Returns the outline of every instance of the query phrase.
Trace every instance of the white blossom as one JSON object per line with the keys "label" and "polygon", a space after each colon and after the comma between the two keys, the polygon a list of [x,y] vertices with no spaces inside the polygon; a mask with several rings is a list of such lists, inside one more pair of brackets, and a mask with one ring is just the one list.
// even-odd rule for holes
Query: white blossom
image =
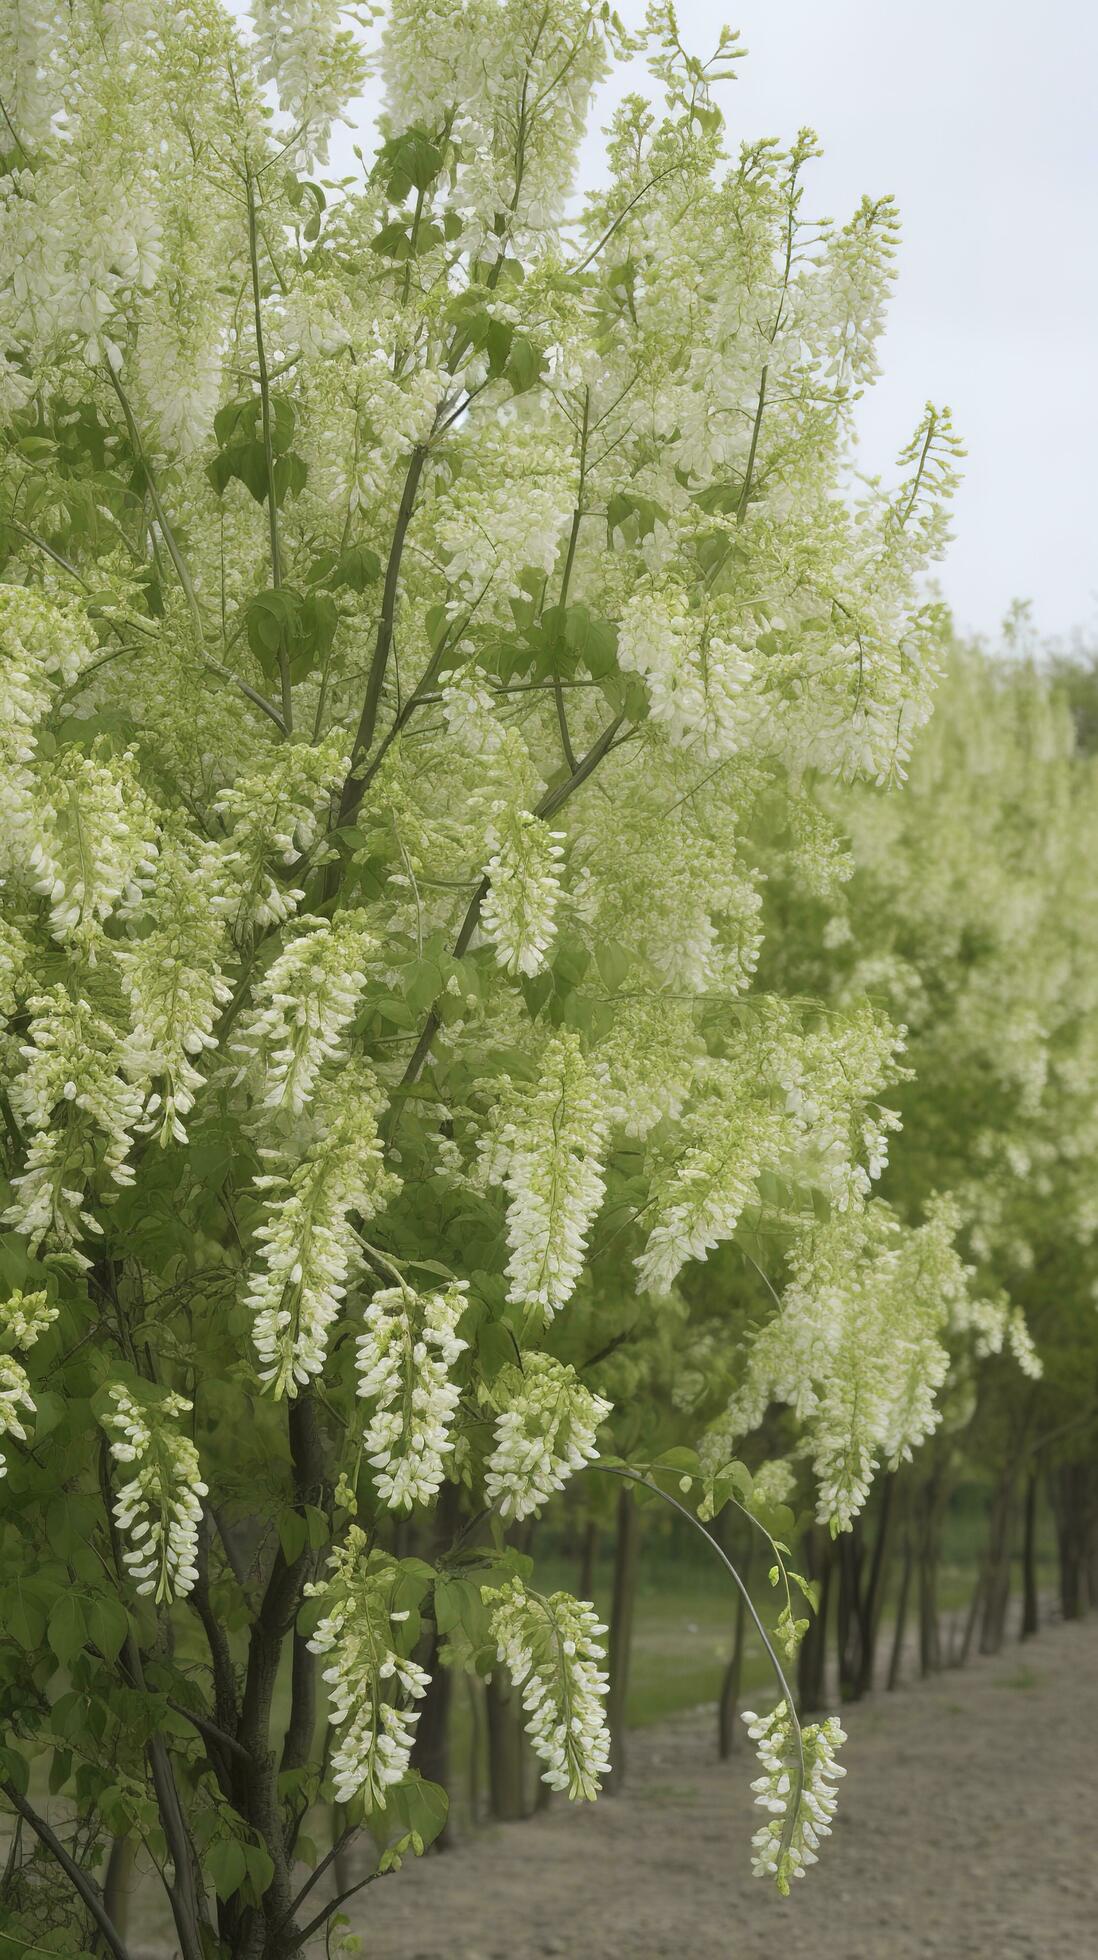
{"label": "white blossom", "polygon": [[769,1819],[753,1835],[753,1871],[756,1876],[772,1878],[783,1895],[788,1895],[791,1879],[804,1876],[807,1866],[818,1862],[819,1839],[830,1835],[837,1799],[833,1784],[847,1772],[835,1759],[835,1752],[847,1739],[836,1717],[800,1730],[800,1741],[784,1700],[766,1717],[747,1710],[741,1716],[756,1747],[763,1774],[752,1782],[756,1804],[769,1813]]}
{"label": "white blossom", "polygon": [[342,1038],[356,1013],[367,982],[366,963],[377,945],[361,912],[343,913],[335,923],[307,917],[297,920],[299,929],[253,989],[254,1006],[242,1018],[229,1050],[240,1060],[237,1081],[247,1080],[263,1112],[299,1116],[308,1102],[320,1072],[343,1061],[346,1052]]}
{"label": "white blossom", "polygon": [[491,1632],[499,1657],[522,1696],[527,1732],[536,1755],[546,1765],[541,1778],[551,1789],[566,1792],[571,1800],[595,1800],[609,1766],[610,1739],[603,1706],[610,1678],[598,1664],[606,1657],[600,1638],[606,1631],[592,1606],[560,1591],[547,1598],[529,1591],[515,1578],[497,1590],[483,1587],[483,1597],[491,1612]]}
{"label": "white blossom", "polygon": [[[306,1585],[305,1592],[321,1601],[324,1610],[308,1647],[330,1661],[322,1676],[329,1689],[329,1719],[340,1734],[330,1762],[338,1803],[361,1795],[367,1813],[387,1808],[387,1791],[407,1774],[418,1712],[406,1704],[425,1695],[431,1676],[400,1649],[399,1632],[409,1613],[392,1609],[393,1562],[367,1556],[365,1533],[352,1524],[345,1542],[330,1554],[327,1576],[319,1583]],[[398,1702],[387,1698],[390,1688],[405,1698]]]}
{"label": "white blossom", "polygon": [[565,1030],[549,1039],[542,1053],[537,1080],[520,1101],[517,1092],[493,1130],[483,1161],[490,1180],[503,1183],[508,1197],[509,1299],[542,1310],[550,1318],[571,1296],[583,1267],[588,1232],[602,1200],[605,1189],[601,1166],[607,1135],[604,1073],[586,1059],[576,1035]]}
{"label": "white blossom", "polygon": [[263,1218],[255,1233],[259,1259],[247,1283],[246,1303],[253,1316],[253,1338],[260,1364],[259,1378],[275,1397],[294,1396],[325,1366],[329,1330],[345,1296],[351,1272],[360,1260],[351,1216],[368,1221],[397,1186],[395,1178],[384,1167],[377,1125],[384,1100],[374,1077],[362,1066],[344,1070],[319,1090],[314,1111],[316,1131],[310,1143],[294,1142],[288,1150],[265,1146],[260,1153],[268,1168],[254,1181],[264,1200]]}
{"label": "white blossom", "polygon": [[108,1392],[112,1407],[102,1420],[112,1437],[111,1454],[131,1472],[115,1497],[114,1517],[118,1530],[131,1541],[123,1551],[123,1560],[139,1594],[152,1596],[158,1605],[189,1593],[197,1580],[198,1524],[207,1487],[200,1477],[198,1454],[190,1438],[171,1425],[191,1410],[192,1402],[173,1392],[158,1402],[140,1405],[123,1385],[115,1383]]}
{"label": "white blossom", "polygon": [[359,1397],[374,1404],[364,1431],[363,1445],[381,1502],[394,1511],[409,1511],[415,1503],[428,1503],[436,1496],[444,1477],[445,1459],[455,1447],[450,1432],[460,1392],[450,1373],[467,1344],[455,1331],[466,1305],[467,1283],[457,1281],[444,1291],[422,1297],[403,1284],[378,1291],[365,1309],[365,1332],[356,1342]]}
{"label": "white blossom", "polygon": [[526,1352],[521,1366],[506,1365],[491,1385],[490,1397],[499,1409],[485,1475],[486,1496],[504,1518],[521,1519],[540,1509],[554,1493],[562,1490],[569,1477],[597,1457],[596,1432],[613,1405],[587,1388],[571,1366],[543,1353]]}
{"label": "white blossom", "polygon": [[495,947],[497,961],[509,974],[531,976],[543,970],[557,930],[556,913],[560,889],[559,867],[564,855],[560,833],[553,833],[533,814],[501,807],[488,831],[486,840],[491,853],[485,871],[489,889],[481,908],[481,927]]}

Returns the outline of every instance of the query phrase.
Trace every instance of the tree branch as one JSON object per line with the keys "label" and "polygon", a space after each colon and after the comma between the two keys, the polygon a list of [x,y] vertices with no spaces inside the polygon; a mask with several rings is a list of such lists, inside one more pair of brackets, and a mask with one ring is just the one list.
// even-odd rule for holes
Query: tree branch
{"label": "tree branch", "polygon": [[87,1875],[71,1856],[45,1819],[41,1818],[10,1782],[4,1781],[0,1787],[17,1812],[30,1827],[55,1858],[91,1915],[116,1960],[133,1960],[118,1931],[104,1908],[98,1889]]}

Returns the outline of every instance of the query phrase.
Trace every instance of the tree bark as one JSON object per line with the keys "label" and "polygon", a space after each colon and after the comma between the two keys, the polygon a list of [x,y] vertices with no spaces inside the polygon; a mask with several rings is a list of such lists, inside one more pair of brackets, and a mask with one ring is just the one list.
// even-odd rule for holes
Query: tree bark
{"label": "tree bark", "polygon": [[[738,1592],[737,1596],[732,1653],[723,1677],[718,1710],[718,1754],[720,1760],[725,1761],[732,1755],[737,1731],[736,1727],[746,1641],[747,1614],[746,1601],[742,1593]],[[748,1540],[740,1566],[741,1575],[745,1586],[749,1585],[753,1551],[752,1543]]]}
{"label": "tree bark", "polygon": [[1024,1505],[1023,1550],[1023,1606],[1020,1639],[1034,1636],[1039,1630],[1039,1615],[1037,1569],[1037,1518],[1038,1482],[1036,1470],[1030,1469],[1027,1476]]}
{"label": "tree bark", "polygon": [[896,1606],[896,1612],[887,1682],[888,1691],[895,1691],[898,1687],[902,1676],[903,1645],[905,1636],[914,1560],[912,1539],[909,1529],[905,1531],[900,1583]]}
{"label": "tree bark", "polygon": [[609,1795],[623,1787],[626,1770],[626,1713],[635,1597],[639,1522],[632,1490],[624,1485],[618,1495],[613,1588],[609,1641],[609,1692],[607,1702],[607,1716],[611,1739],[611,1768],[604,1785]]}

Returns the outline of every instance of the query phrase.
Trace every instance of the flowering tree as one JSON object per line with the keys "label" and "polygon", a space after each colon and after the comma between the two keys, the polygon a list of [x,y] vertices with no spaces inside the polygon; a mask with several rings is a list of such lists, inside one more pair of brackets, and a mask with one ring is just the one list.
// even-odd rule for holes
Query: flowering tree
{"label": "flowering tree", "polygon": [[[729,163],[710,86],[736,58],[729,36],[708,66],[683,51],[670,7],[653,7],[645,36],[667,109],[628,98],[610,130],[608,186],[568,217],[573,162],[595,83],[634,46],[602,5],[397,0],[376,53],[387,95],[377,154],[334,190],[314,174],[367,63],[353,14],[323,0],[259,0],[246,38],[214,0],[4,6],[3,310],[0,468],[5,1199],[2,1280],[4,1798],[19,1828],[3,1886],[9,1936],[68,1953],[93,1936],[126,1953],[107,1840],[136,1842],[164,1882],[182,1955],[289,1956],[326,1922],[306,1820],[322,1793],[376,1833],[385,1870],[438,1832],[446,1800],[411,1764],[417,1709],[438,1662],[510,1670],[551,1787],[591,1798],[606,1765],[599,1624],[583,1602],[541,1594],[504,1535],[595,1458],[610,1399],[595,1382],[609,1294],[658,1322],[685,1270],[764,1214],[794,1259],[790,1317],[758,1334],[723,1434],[685,1479],[712,1512],[736,1489],[730,1453],[773,1396],[792,1398],[810,1427],[821,1513],[842,1526],[880,1461],[919,1440],[939,1373],[935,1302],[906,1285],[928,1246],[954,1297],[960,1285],[941,1212],[910,1239],[868,1199],[889,1122],[876,1108],[895,1072],[896,1031],[863,1000],[837,1011],[752,988],[762,933],[751,834],[778,802],[813,837],[809,773],[893,781],[932,705],[935,627],[915,580],[942,544],[955,447],[946,415],[928,408],[893,487],[842,495],[856,399],[872,377],[897,228],[891,204],[866,201],[844,227],[811,223],[803,200],[814,138],[746,147]],[[800,1731],[791,1701],[753,1725],[765,1766],[757,1865],[783,1885],[808,1862],[830,1810],[835,1730]],[[894,1384],[858,1340],[860,1298],[882,1340],[898,1315],[911,1361]],[[867,1364],[877,1399],[868,1431],[853,1421]]]}
{"label": "flowering tree", "polygon": [[[967,1349],[956,1349],[949,1397],[955,1417],[946,1453],[955,1471],[967,1462],[992,1475],[989,1555],[982,1583],[981,1642],[991,1648],[1001,1641],[1016,1495],[1026,1482],[1033,1506],[1038,1469],[1057,1462],[1061,1537],[1085,1539],[1086,1460],[1093,1450],[1096,1373],[1095,1277],[1098,1056],[1095,1045],[1096,899],[1093,853],[1096,783],[1093,757],[1081,751],[1068,705],[1079,675],[1055,676],[1009,646],[996,656],[954,645],[937,712],[918,746],[905,795],[883,802],[858,790],[822,796],[849,835],[858,872],[832,900],[821,933],[837,1000],[877,999],[906,1026],[912,1080],[899,1091],[906,1135],[888,1175],[888,1195],[908,1219],[948,1188],[964,1225],[962,1244],[983,1298]],[[781,966],[784,985],[828,983],[818,951],[805,963]],[[1067,1572],[1083,1546],[1067,1557],[1065,1594],[1078,1584]]]}

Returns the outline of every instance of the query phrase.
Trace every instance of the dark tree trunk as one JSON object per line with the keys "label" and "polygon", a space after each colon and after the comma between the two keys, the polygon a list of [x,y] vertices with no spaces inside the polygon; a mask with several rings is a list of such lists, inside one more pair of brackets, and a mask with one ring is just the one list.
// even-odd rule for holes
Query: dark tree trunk
{"label": "dark tree trunk", "polygon": [[607,1703],[607,1718],[610,1731],[612,1767],[606,1779],[606,1791],[612,1793],[621,1789],[626,1774],[626,1714],[636,1583],[638,1539],[638,1514],[631,1489],[623,1485],[618,1497],[613,1586],[609,1639],[609,1691]]}
{"label": "dark tree trunk", "polygon": [[884,1593],[884,1576],[894,1508],[895,1472],[889,1472],[883,1480],[873,1555],[861,1602],[861,1662],[855,1691],[859,1697],[873,1690],[876,1671],[876,1656]]}
{"label": "dark tree trunk", "polygon": [[585,1601],[591,1601],[593,1597],[599,1537],[599,1527],[596,1520],[588,1518],[584,1527],[581,1551],[578,1596]]}
{"label": "dark tree trunk", "polygon": [[1038,1633],[1039,1617],[1037,1571],[1037,1523],[1038,1481],[1036,1471],[1031,1469],[1027,1476],[1024,1505],[1023,1551],[1023,1605],[1020,1638],[1024,1639]]}
{"label": "dark tree trunk", "polygon": [[911,1534],[909,1529],[905,1531],[900,1580],[887,1681],[888,1690],[893,1691],[899,1686],[902,1672],[903,1649],[910,1597],[914,1558]]}
{"label": "dark tree trunk", "polygon": [[[736,1727],[746,1641],[747,1613],[744,1594],[737,1592],[732,1653],[723,1677],[718,1708],[718,1752],[720,1760],[728,1760],[735,1746]],[[745,1586],[749,1584],[752,1559],[752,1545],[748,1541],[740,1567],[740,1574]]]}
{"label": "dark tree trunk", "polygon": [[808,1631],[801,1645],[798,1660],[798,1697],[802,1713],[809,1716],[824,1708],[827,1700],[826,1691],[827,1630],[831,1588],[831,1578],[835,1563],[834,1546],[828,1533],[816,1526],[811,1526],[804,1536],[806,1576],[819,1584],[819,1611],[811,1618]]}
{"label": "dark tree trunk", "polygon": [[129,1928],[132,1877],[136,1853],[136,1841],[127,1834],[113,1837],[103,1884],[103,1908],[124,1941]]}
{"label": "dark tree trunk", "polygon": [[1011,1543],[1013,1516],[1013,1471],[1008,1471],[996,1491],[990,1508],[980,1635],[980,1653],[986,1655],[996,1654],[1002,1645],[1011,1584]]}
{"label": "dark tree trunk", "polygon": [[489,1782],[489,1804],[491,1816],[498,1821],[513,1821],[524,1816],[523,1783],[523,1738],[520,1722],[521,1702],[509,1683],[497,1671],[486,1684],[486,1694]]}
{"label": "dark tree trunk", "polygon": [[[420,1706],[410,1764],[426,1779],[449,1789],[450,1779],[450,1722],[454,1676],[439,1658],[444,1639],[433,1619],[425,1622],[418,1657],[431,1678]],[[444,1482],[433,1519],[432,1552],[437,1561],[450,1547],[458,1531],[461,1513],[461,1492],[457,1486]],[[449,1818],[435,1841],[435,1849],[442,1852],[452,1843]]]}

